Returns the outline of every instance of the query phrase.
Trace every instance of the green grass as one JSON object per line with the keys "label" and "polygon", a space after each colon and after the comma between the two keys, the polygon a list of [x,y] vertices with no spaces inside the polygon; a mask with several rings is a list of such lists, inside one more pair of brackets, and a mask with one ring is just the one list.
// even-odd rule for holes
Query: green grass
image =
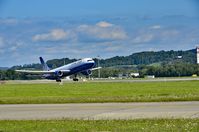
{"label": "green grass", "polygon": [[80,132],[88,132],[103,131],[128,132],[133,131],[138,132],[142,131],[147,132],[153,131],[154,132],[187,132],[187,131],[191,132],[195,132],[199,131],[199,119],[141,119],[137,120],[58,120],[28,121],[0,121],[0,131],[11,132],[32,132],[30,131],[39,132],[45,132],[43,131],[55,132],[59,131],[60,132],[69,132],[67,131],[75,132],[73,131]]}
{"label": "green grass", "polygon": [[179,81],[177,82],[139,82],[129,83],[125,82],[105,83],[90,82],[84,83],[65,83],[64,85],[54,84],[8,84],[0,85],[0,104],[14,104],[45,103],[76,103],[99,102],[151,102],[174,101],[199,101],[199,81]]}

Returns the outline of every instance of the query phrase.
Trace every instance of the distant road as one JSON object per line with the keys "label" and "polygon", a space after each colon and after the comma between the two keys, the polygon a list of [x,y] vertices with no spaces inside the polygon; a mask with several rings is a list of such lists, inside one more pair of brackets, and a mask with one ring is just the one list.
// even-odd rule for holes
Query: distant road
{"label": "distant road", "polygon": [[25,120],[46,119],[61,119],[65,118],[76,119],[92,119],[96,120],[101,119],[130,119],[153,118],[199,118],[199,100],[194,102],[170,102],[148,103],[94,103],[72,104],[31,104],[9,105],[0,105],[0,120]]}
{"label": "distant road", "polygon": [[[199,79],[197,76],[196,78],[190,77],[181,77],[177,78],[178,77],[174,78],[162,78],[146,79],[102,79],[86,80],[81,80],[78,82],[85,82],[83,81],[88,82],[86,81],[93,82],[160,82],[175,81],[184,81],[199,80]],[[52,80],[12,80],[10,81],[5,81],[5,83],[18,84],[27,84],[27,83],[29,84],[34,83],[32,84],[37,83],[57,83],[56,81]],[[62,82],[65,83],[70,83],[74,81],[70,80],[67,80],[63,79]]]}

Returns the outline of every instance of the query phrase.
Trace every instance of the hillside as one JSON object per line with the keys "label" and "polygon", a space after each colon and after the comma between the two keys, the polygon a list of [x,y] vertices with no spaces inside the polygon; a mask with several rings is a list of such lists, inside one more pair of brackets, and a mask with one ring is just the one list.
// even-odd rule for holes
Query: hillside
{"label": "hillside", "polygon": [[[166,63],[180,60],[183,62],[188,63],[192,63],[193,65],[196,61],[196,52],[194,48],[193,50],[181,51],[172,51],[174,50],[168,51],[160,51],[156,52],[152,51],[148,51],[136,53],[133,54],[125,57],[123,56],[117,56],[112,58],[106,59],[100,61],[101,66],[108,67],[108,66],[121,65],[141,65],[139,64],[149,65],[155,63],[161,63],[165,62]],[[178,56],[182,56],[182,58],[180,59],[179,60]]]}
{"label": "hillside", "polygon": [[[178,61],[194,64],[196,61],[196,52],[194,48],[193,50],[181,51],[172,51],[174,50],[168,51],[160,51],[156,52],[152,51],[148,51],[136,53],[131,54],[133,55],[125,56],[117,56],[107,59],[101,59],[100,62],[100,66],[105,67],[117,66],[126,65],[142,65],[140,64],[148,65],[156,63],[166,63]],[[61,58],[63,59],[58,59],[48,60],[47,63],[50,66],[48,67],[54,68],[70,63],[76,60],[77,59]],[[37,69],[41,69],[41,65],[39,64],[31,64],[27,65],[21,66],[16,66],[12,67],[12,69],[31,68]],[[179,59],[178,56],[179,56],[183,57]],[[97,61],[97,59],[94,60]]]}

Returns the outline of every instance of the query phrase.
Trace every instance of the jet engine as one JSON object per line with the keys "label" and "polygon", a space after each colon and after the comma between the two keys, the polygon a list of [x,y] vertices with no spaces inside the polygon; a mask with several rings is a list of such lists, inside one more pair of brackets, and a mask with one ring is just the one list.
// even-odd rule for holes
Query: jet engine
{"label": "jet engine", "polygon": [[87,76],[92,74],[92,71],[91,70],[87,70],[80,73],[82,73],[82,74]]}
{"label": "jet engine", "polygon": [[55,74],[60,77],[64,76],[63,75],[63,72],[61,71],[56,71]]}

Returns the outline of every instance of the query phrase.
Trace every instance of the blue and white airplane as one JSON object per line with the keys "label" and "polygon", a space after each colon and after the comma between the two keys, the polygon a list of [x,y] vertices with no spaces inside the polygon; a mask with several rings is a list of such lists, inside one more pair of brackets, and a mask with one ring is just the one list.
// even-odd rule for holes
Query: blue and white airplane
{"label": "blue and white airplane", "polygon": [[20,72],[34,74],[41,74],[43,78],[52,80],[56,80],[57,82],[61,82],[61,79],[67,76],[74,75],[73,81],[78,81],[77,74],[80,73],[87,76],[92,74],[92,71],[95,70],[99,69],[102,67],[98,67],[94,68],[95,64],[95,61],[91,58],[85,58],[74,62],[57,68],[55,69],[50,69],[48,66],[44,61],[42,57],[39,58],[42,65],[43,71],[39,71],[21,70],[17,70],[15,71]]}

